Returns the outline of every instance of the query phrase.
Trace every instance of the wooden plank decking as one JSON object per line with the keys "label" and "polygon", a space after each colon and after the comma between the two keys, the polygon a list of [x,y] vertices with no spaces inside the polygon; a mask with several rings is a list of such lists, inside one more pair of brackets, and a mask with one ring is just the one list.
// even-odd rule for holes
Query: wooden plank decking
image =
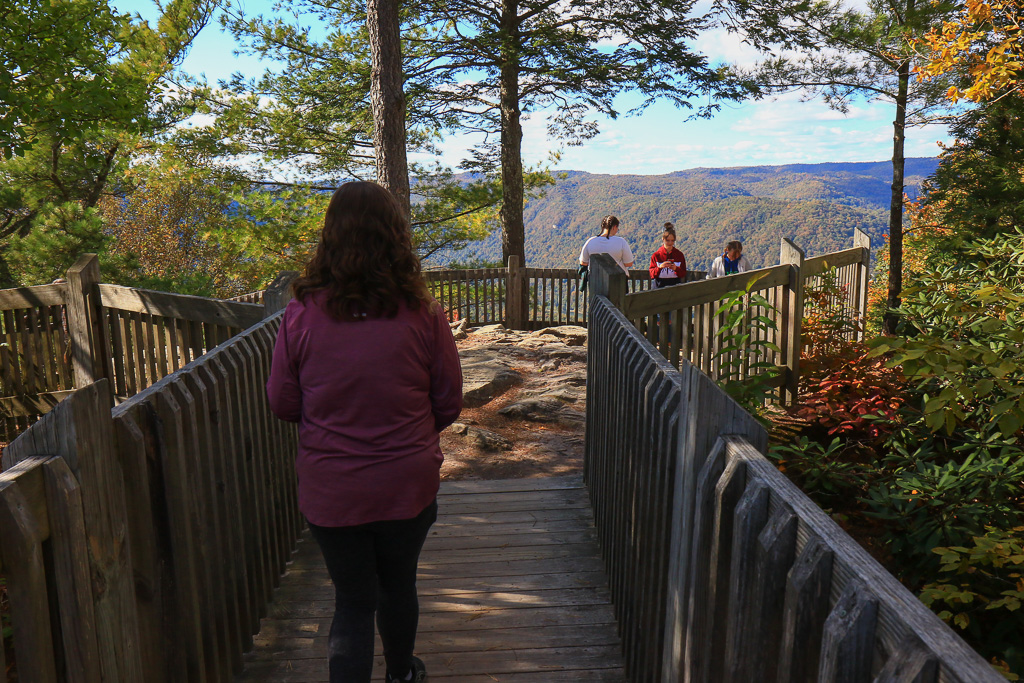
{"label": "wooden plank decking", "polygon": [[[620,643],[595,536],[587,494],[579,477],[443,483],[439,499],[440,516],[426,543],[420,562],[419,585],[421,612],[417,651],[428,667],[429,680],[450,683],[559,683],[571,681],[624,682]],[[237,683],[301,683],[327,681],[326,640],[333,609],[333,590],[318,550],[307,531],[272,603]],[[384,680],[383,659],[377,656],[375,680]]]}

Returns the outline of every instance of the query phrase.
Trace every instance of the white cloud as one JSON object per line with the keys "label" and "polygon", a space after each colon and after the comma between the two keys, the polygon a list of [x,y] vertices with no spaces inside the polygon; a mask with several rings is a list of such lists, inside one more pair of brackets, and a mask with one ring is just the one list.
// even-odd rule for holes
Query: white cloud
{"label": "white cloud", "polygon": [[730,32],[724,28],[706,31],[700,34],[693,42],[693,48],[698,52],[706,55],[710,63],[728,63],[743,67],[751,67],[764,58],[763,54],[743,41],[743,35],[736,32]]}

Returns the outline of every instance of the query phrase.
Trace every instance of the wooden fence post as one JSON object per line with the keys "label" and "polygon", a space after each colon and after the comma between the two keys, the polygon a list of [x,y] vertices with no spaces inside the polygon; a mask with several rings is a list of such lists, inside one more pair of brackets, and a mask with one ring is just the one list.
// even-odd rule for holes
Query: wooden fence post
{"label": "wooden fence post", "polygon": [[275,278],[267,288],[264,297],[264,318],[269,317],[286,307],[288,303],[293,297],[291,286],[293,282],[300,274],[296,271],[282,271]]}
{"label": "wooden fence post", "polygon": [[804,285],[802,271],[804,252],[787,238],[783,238],[780,247],[780,265],[787,264],[792,265],[789,283],[785,290],[784,300],[782,304],[782,347],[784,364],[787,368],[787,375],[780,391],[780,402],[784,405],[792,405],[796,400],[799,378],[799,366],[802,344],[802,321],[804,302]]}
{"label": "wooden fence post", "polygon": [[527,315],[525,265],[520,263],[519,255],[510,255],[508,260],[506,290],[506,328],[520,330],[525,329]]}
{"label": "wooden fence post", "polygon": [[589,265],[588,285],[591,297],[604,296],[617,308],[622,311],[624,307],[624,299],[627,292],[628,282],[628,276],[608,254],[595,254],[591,259]]}
{"label": "wooden fence post", "polygon": [[854,231],[854,247],[861,247],[863,251],[862,259],[858,268],[855,284],[856,290],[854,294],[856,305],[856,313],[859,317],[859,328],[857,334],[857,339],[863,341],[866,328],[868,292],[870,269],[871,244],[869,235],[857,227]]}
{"label": "wooden fence post", "polygon": [[76,388],[84,387],[103,377],[104,364],[100,354],[100,341],[95,333],[94,326],[95,315],[93,310],[96,285],[99,283],[100,273],[97,254],[83,254],[66,273],[67,283],[67,299],[66,310],[68,330],[72,348],[73,384]]}
{"label": "wooden fence post", "polygon": [[13,464],[39,454],[61,456],[79,482],[87,543],[100,672],[104,683],[132,683],[143,680],[138,635],[139,631],[133,567],[129,542],[148,543],[153,539],[129,539],[124,479],[116,448],[111,411],[113,398],[108,380],[102,379],[92,384],[81,387],[42,418],[38,424],[10,444],[4,454],[5,464]]}

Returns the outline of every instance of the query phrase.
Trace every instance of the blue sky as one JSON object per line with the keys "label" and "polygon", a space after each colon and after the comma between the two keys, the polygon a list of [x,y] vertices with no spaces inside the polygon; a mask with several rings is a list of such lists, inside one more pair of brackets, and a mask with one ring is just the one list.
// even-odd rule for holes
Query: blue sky
{"label": "blue sky", "polygon": [[[847,115],[832,111],[818,101],[800,102],[798,94],[790,94],[767,102],[725,103],[714,119],[686,121],[687,113],[663,102],[650,106],[642,115],[611,120],[599,116],[601,134],[579,147],[567,147],[547,138],[545,119],[539,114],[524,121],[523,156],[526,164],[544,163],[552,150],[562,150],[557,168],[608,174],[660,174],[697,167],[719,167],[800,163],[878,161],[892,157],[892,104],[856,102]],[[237,47],[229,34],[222,32],[218,23],[213,21],[199,35],[183,66],[191,74],[203,73],[213,82],[237,71],[253,76],[270,66],[250,57],[237,57],[232,54]],[[699,37],[695,45],[714,61],[751,61],[755,54],[734,36],[718,30]],[[905,155],[909,157],[936,156],[940,150],[937,143],[950,141],[943,126],[908,130]],[[455,166],[473,141],[462,136],[451,136],[440,145],[445,163]],[[139,12],[146,17],[154,16],[152,0],[111,0],[111,5],[122,11]],[[244,0],[240,3],[247,13],[269,13],[272,3],[262,0]],[[620,111],[630,108],[629,96],[621,101]]]}

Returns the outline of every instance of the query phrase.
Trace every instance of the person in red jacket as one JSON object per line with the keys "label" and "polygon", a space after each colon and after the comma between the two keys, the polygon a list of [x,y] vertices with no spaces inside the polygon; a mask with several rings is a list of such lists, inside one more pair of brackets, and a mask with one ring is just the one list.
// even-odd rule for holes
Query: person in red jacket
{"label": "person in red jacket", "polygon": [[659,288],[678,284],[686,281],[686,267],[684,254],[674,247],[676,240],[676,234],[672,222],[666,222],[664,226],[663,239],[663,245],[651,256],[649,271],[655,287]]}

